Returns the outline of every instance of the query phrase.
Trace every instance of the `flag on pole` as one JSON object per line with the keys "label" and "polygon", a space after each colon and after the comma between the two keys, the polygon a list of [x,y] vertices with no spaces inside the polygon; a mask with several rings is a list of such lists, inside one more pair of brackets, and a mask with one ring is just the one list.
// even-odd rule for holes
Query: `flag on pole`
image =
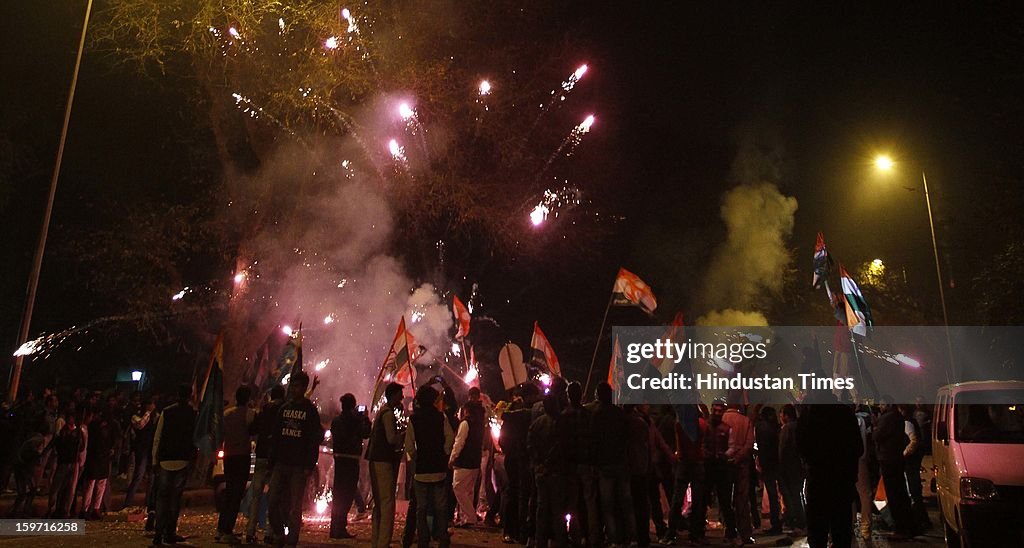
{"label": "flag on pole", "polygon": [[531,343],[531,347],[533,351],[533,356],[531,361],[540,368],[557,377],[561,377],[560,366],[556,355],[550,343],[545,335],[539,327],[539,323],[535,321]]}
{"label": "flag on pole", "polygon": [[613,350],[609,366],[607,382],[611,387],[614,394],[619,395],[624,377],[624,371],[622,361],[622,353],[618,337],[616,335],[613,345]]}
{"label": "flag on pole", "polygon": [[284,384],[293,371],[302,371],[302,338],[301,329],[292,332],[279,357],[269,375],[266,376],[260,387],[261,393],[269,391],[273,386]]}
{"label": "flag on pole", "polygon": [[819,289],[823,286],[827,286],[827,281],[830,274],[833,262],[825,243],[824,237],[822,232],[818,232],[813,259],[813,267],[812,288]]}
{"label": "flag on pole", "polygon": [[379,407],[387,384],[391,382],[396,382],[403,385],[412,385],[415,380],[415,370],[412,363],[414,356],[414,337],[407,331],[403,315],[401,319],[391,346],[378,375],[374,388],[372,401],[375,410]]}
{"label": "flag on pole", "polygon": [[869,330],[873,325],[872,315],[867,303],[856,283],[840,263],[840,272],[842,287],[842,291],[845,298],[846,308],[846,324],[848,328],[856,334],[863,336],[867,336]]}
{"label": "flag on pole", "polygon": [[453,295],[453,310],[456,320],[458,330],[455,336],[456,339],[462,339],[469,335],[471,321],[471,316],[468,310],[458,297]]}
{"label": "flag on pole", "polygon": [[650,287],[636,275],[621,267],[613,287],[613,297],[612,304],[619,306],[635,306],[640,308],[650,315],[652,315],[657,306],[657,301]]}
{"label": "flag on pole", "polygon": [[[682,312],[677,312],[673,320],[663,338],[672,341],[682,341],[685,337]],[[666,357],[662,358],[651,358],[651,364],[660,372],[663,377],[668,375],[672,372],[676,365],[674,360]]]}
{"label": "flag on pole", "polygon": [[205,379],[198,393],[199,403],[199,409],[193,436],[196,447],[205,455],[210,455],[220,446],[223,436],[223,332],[217,338],[212,351]]}

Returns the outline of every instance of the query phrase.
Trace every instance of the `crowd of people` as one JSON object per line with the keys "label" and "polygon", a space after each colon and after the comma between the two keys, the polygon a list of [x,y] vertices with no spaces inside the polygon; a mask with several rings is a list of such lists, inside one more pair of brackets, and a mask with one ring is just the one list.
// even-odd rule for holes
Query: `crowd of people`
{"label": "crowd of people", "polygon": [[[585,404],[582,386],[556,378],[547,386],[524,382],[495,405],[476,388],[470,388],[463,403],[441,376],[418,388],[408,404],[401,384],[389,383],[375,413],[349,393],[340,397],[340,412],[327,424],[309,397],[309,376],[296,371],[286,389],[278,385],[261,398],[248,386],[240,386],[222,418],[224,495],[214,539],[229,544],[256,542],[263,499],[269,500],[269,522],[262,541],[279,546],[297,545],[311,493],[310,481],[326,437],[334,454],[330,538],[350,540],[349,513],[353,505],[372,505],[371,546],[384,548],[394,541],[396,505],[400,484],[409,503],[400,541],[402,546],[450,545],[453,530],[483,526],[499,529],[504,543],[532,546],[638,546],[706,543],[711,511],[735,546],[755,544],[754,533],[783,536],[776,544],[805,533],[811,547],[850,546],[855,534],[869,539],[877,525],[891,529],[890,540],[910,539],[928,526],[922,495],[921,458],[928,450],[928,407],[897,405],[884,396],[877,407],[842,404],[829,392],[810,394],[804,404],[774,407],[716,400],[710,405],[615,405],[610,385],[598,384],[593,401]],[[110,475],[130,479],[122,506],[134,506],[140,486],[145,485],[146,524],[155,545],[182,542],[177,526],[183,489],[198,457],[194,434],[197,418],[191,386],[181,386],[173,398],[91,394],[75,390],[64,404],[49,390],[4,410],[2,432],[9,452],[0,469],[5,487],[13,474],[18,494],[10,515],[29,516],[34,497],[47,487],[47,516],[96,518],[110,508]],[[360,490],[361,461],[366,461],[372,498],[366,502]],[[877,485],[883,485],[887,507],[880,513],[875,505]],[[239,512],[248,517],[242,535],[234,533]]]}
{"label": "crowd of people", "polygon": [[[400,384],[388,387],[385,404],[371,426],[365,417],[358,428],[369,433],[368,457],[374,500],[372,546],[380,548],[390,545],[394,527],[394,497],[402,458],[412,487],[402,546],[450,545],[450,528],[500,523],[504,543],[532,546],[638,546],[707,543],[708,511],[714,507],[726,537],[738,546],[756,544],[753,532],[782,536],[772,542],[783,546],[806,533],[810,547],[851,546],[855,533],[870,540],[874,525],[892,530],[889,541],[910,540],[929,525],[922,494],[921,461],[927,449],[930,412],[926,406],[895,406],[884,396],[877,407],[841,403],[831,392],[811,393],[803,404],[776,408],[717,400],[711,405],[614,405],[612,388],[604,382],[597,387],[594,401],[584,404],[582,386],[556,378],[547,389],[530,382],[513,389],[511,401],[491,406],[475,390],[461,407],[442,378],[418,389],[408,418]],[[887,506],[882,512],[875,505],[877,485],[883,484]],[[502,425],[492,436],[485,435],[490,416]],[[767,521],[762,514],[762,500],[767,500]],[[334,435],[356,431],[353,426]],[[344,517],[348,506],[336,510]]]}

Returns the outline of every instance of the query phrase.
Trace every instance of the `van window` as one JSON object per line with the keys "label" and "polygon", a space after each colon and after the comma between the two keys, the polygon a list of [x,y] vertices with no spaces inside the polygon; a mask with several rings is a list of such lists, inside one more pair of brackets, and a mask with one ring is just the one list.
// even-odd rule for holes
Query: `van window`
{"label": "van window", "polygon": [[[1024,390],[999,390],[995,391],[971,391],[958,394],[954,403],[956,441],[968,443],[1024,443]],[[1021,402],[1019,405],[1004,402]]]}

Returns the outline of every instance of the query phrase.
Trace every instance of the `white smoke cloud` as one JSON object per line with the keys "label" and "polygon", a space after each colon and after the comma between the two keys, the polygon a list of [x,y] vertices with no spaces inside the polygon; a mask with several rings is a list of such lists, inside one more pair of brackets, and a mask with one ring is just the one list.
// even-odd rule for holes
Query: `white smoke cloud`
{"label": "white smoke cloud", "polygon": [[768,326],[768,322],[765,316],[758,312],[735,310],[730,308],[723,310],[714,310],[698,318],[696,322],[697,326]]}
{"label": "white smoke cloud", "polygon": [[[319,403],[332,402],[347,391],[365,403],[403,315],[416,343],[441,356],[450,344],[448,334],[452,324],[451,314],[432,284],[416,285],[392,250],[394,234],[391,210],[381,187],[370,173],[353,172],[350,166],[342,167],[337,148],[325,145],[313,152],[287,146],[265,161],[252,187],[276,189],[272,195],[287,202],[279,205],[283,211],[271,224],[263,214],[264,223],[241,250],[249,262],[245,292],[240,294],[251,331],[243,334],[237,353],[251,358],[275,324],[302,325],[304,364],[321,382],[316,394]],[[312,364],[330,360],[320,372],[312,371]],[[259,203],[264,209],[278,204]]]}
{"label": "white smoke cloud", "polygon": [[751,311],[763,308],[767,299],[780,293],[785,273],[792,259],[787,247],[787,241],[793,230],[794,216],[798,206],[796,199],[782,194],[774,184],[763,182],[738,186],[725,193],[721,208],[721,215],[727,229],[727,240],[717,249],[706,275],[703,294],[703,309],[716,309],[706,315],[708,325],[721,325],[724,318],[732,318],[739,322],[730,325],[766,325],[763,315]]}

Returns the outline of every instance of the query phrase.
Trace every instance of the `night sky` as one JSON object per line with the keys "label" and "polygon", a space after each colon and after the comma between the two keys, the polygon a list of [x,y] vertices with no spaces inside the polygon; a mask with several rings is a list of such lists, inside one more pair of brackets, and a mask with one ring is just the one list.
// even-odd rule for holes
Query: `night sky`
{"label": "night sky", "polygon": [[[624,265],[644,278],[661,298],[658,321],[668,320],[677,309],[693,316],[707,258],[725,235],[718,211],[722,193],[738,184],[769,180],[800,203],[790,244],[800,285],[809,280],[815,232],[823,230],[834,253],[849,266],[880,257],[893,268],[905,269],[910,290],[931,323],[941,323],[920,171],[928,172],[944,274],[956,285],[947,292],[951,324],[975,324],[976,277],[1008,243],[1020,240],[1024,146],[1024,22],[1019,6],[942,7],[929,3],[885,3],[836,6],[805,3],[745,5],[730,9],[708,3],[572,4],[560,22],[579,55],[565,66],[587,61],[592,69],[573,100],[598,112],[599,121],[576,155],[572,176],[585,181],[591,198],[609,213],[624,217],[609,236],[578,257],[562,254],[526,271],[513,269],[480,282],[487,309],[514,339],[526,345],[532,320],[539,319],[569,369],[585,368],[617,268]],[[50,247],[150,196],[192,191],[178,184],[189,153],[179,144],[195,133],[195,110],[175,83],[147,78],[86,50],[50,235]],[[0,81],[0,262],[0,340],[3,348],[14,349],[23,297],[56,148],[85,1],[4,2],[0,46],[4,76]],[[45,262],[32,332],[54,331],[93,318],[85,273]],[[779,325],[829,321],[823,298],[806,289],[803,304],[777,307],[769,318]],[[895,174],[880,178],[870,164],[877,152],[889,152],[899,163]],[[608,324],[649,322],[635,310],[618,309]]]}

